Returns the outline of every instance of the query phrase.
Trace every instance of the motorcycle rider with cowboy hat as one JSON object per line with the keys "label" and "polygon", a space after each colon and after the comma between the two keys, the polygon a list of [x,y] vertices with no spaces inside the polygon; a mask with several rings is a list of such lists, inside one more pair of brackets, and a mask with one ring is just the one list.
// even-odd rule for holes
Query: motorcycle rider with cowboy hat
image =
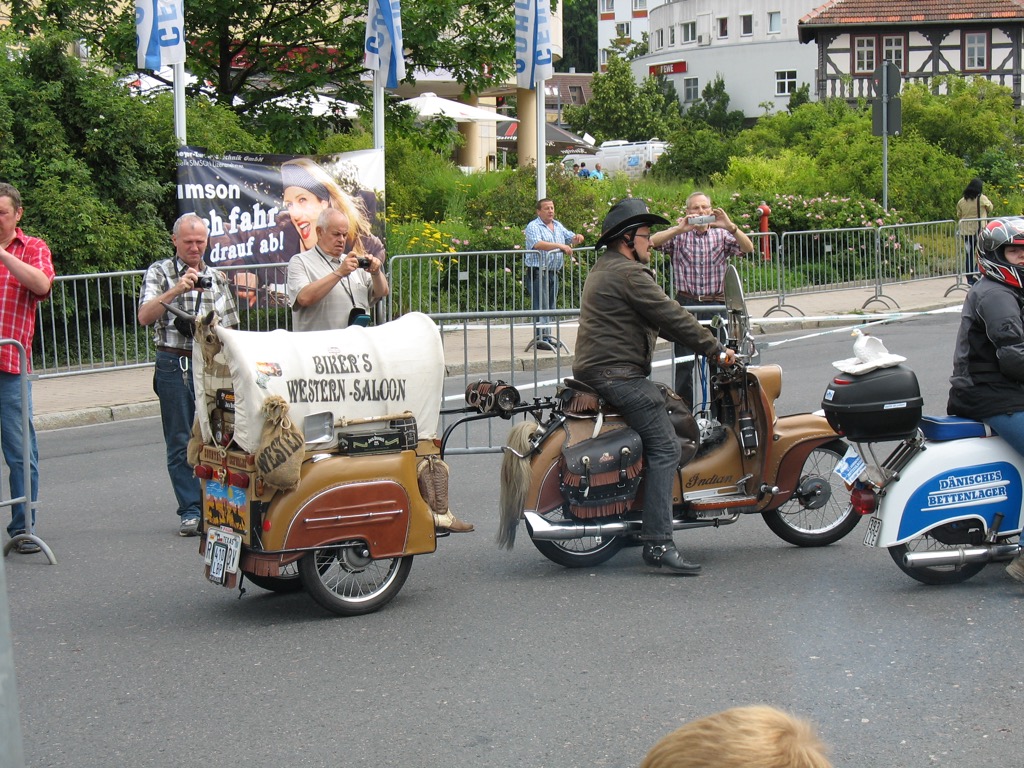
{"label": "motorcycle rider with cowboy hat", "polygon": [[647,470],[642,518],[643,561],[681,575],[698,575],[701,565],[687,562],[672,540],[672,487],[682,448],[665,407],[665,396],[649,378],[657,337],[680,343],[722,365],[733,365],[736,356],[659,286],[650,267],[651,225],[669,225],[667,218],[651,213],[642,199],[626,198],[617,203],[605,217],[596,249],[606,248],[591,269],[583,289],[573,377],[589,386],[619,411],[629,426],[642,437]]}

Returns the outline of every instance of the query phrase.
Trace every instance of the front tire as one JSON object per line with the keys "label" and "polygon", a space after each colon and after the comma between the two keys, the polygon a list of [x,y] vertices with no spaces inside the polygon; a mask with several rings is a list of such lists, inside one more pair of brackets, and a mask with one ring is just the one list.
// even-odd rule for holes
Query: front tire
{"label": "front tire", "polygon": [[797,490],[791,499],[776,509],[765,511],[762,516],[769,528],[784,541],[801,547],[821,547],[837,542],[851,532],[862,517],[853,510],[844,481],[832,471],[847,450],[843,441],[835,440],[812,450],[803,465]]}
{"label": "front tire", "polygon": [[[581,568],[597,566],[609,560],[623,548],[625,541],[623,537],[590,537],[559,541],[537,540],[531,539],[535,547],[547,558],[557,564],[570,568]],[[557,508],[543,515],[544,518],[552,522],[562,522],[573,519],[566,517],[562,508]]]}
{"label": "front tire", "polygon": [[910,552],[935,551],[953,551],[971,546],[967,544],[944,544],[929,533],[925,533],[902,544],[889,547],[888,552],[898,567],[907,575],[921,583],[928,585],[949,585],[964,582],[982,571],[987,563],[967,563],[960,565],[944,565],[917,567],[911,568],[904,563],[903,556]]}
{"label": "front tire", "polygon": [[372,559],[366,546],[360,542],[313,550],[299,561],[299,572],[302,583],[308,593],[320,606],[338,615],[347,616],[363,615],[376,611],[392,600],[402,588],[412,567],[413,556],[376,560]]}

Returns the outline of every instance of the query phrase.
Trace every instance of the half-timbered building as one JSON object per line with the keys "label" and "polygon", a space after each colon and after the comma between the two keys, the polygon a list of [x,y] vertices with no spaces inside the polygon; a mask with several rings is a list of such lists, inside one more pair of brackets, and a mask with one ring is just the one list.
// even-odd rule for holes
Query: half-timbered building
{"label": "half-timbered building", "polygon": [[903,81],[929,83],[939,76],[953,74],[982,77],[1011,88],[1016,106],[1021,106],[1022,40],[1024,33],[1024,0],[832,0],[801,18],[798,24],[799,42],[818,46],[814,91],[818,99],[838,97],[850,100],[873,97],[872,76],[881,62],[888,60],[898,67]]}

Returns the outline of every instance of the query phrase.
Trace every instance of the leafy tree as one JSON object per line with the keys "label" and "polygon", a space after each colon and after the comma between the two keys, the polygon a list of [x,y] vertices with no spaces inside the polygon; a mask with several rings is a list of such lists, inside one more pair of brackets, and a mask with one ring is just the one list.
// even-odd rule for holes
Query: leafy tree
{"label": "leafy tree", "polygon": [[724,172],[729,167],[729,143],[719,132],[707,127],[695,127],[689,126],[671,134],[668,138],[669,147],[653,167],[655,178],[662,179],[691,180],[697,184],[709,180],[712,175]]}
{"label": "leafy tree", "polygon": [[599,142],[611,140],[644,141],[653,137],[667,136],[675,126],[671,117],[672,111],[656,81],[649,77],[638,87],[627,60],[613,54],[609,58],[607,72],[595,74],[592,83],[592,95],[588,104],[568,106],[564,111],[564,119],[578,134],[591,133]]}
{"label": "leafy tree", "polygon": [[569,72],[572,67],[578,72],[595,72],[597,68],[597,4],[590,0],[561,0],[563,28],[563,58],[556,63],[555,70],[561,72]]}
{"label": "leafy tree", "polygon": [[[19,187],[25,202],[25,230],[46,239],[54,254],[58,273],[69,274],[141,268],[169,248],[168,227],[175,215],[173,108],[169,94],[153,100],[135,98],[111,76],[72,57],[69,37],[56,34],[38,37],[25,43],[12,29],[0,31],[0,44],[10,55],[0,57],[0,177]],[[197,127],[194,136],[215,151],[225,149],[266,151],[265,147],[238,128],[236,115],[219,107],[202,102],[191,105],[191,120]]]}
{"label": "leafy tree", "polygon": [[793,113],[796,109],[802,105],[810,102],[810,85],[807,83],[802,83],[790,96],[787,106],[788,112]]}
{"label": "leafy tree", "polygon": [[[938,79],[939,83],[919,84],[908,84],[901,96],[904,127],[915,129],[922,137],[952,154],[962,158],[969,167],[985,149],[996,146],[1004,146],[1020,138],[1019,113],[1014,109],[1012,91],[1007,87],[996,84],[982,78],[965,79],[961,77],[946,76]],[[936,86],[947,92],[941,95],[931,89]]]}
{"label": "leafy tree", "polygon": [[[193,91],[208,89],[216,101],[246,116],[270,101],[314,90],[333,89],[341,99],[366,103],[366,87],[361,84],[366,0],[341,0],[326,4],[313,0],[276,0],[271,3],[240,3],[235,0],[210,0],[185,4],[185,25],[189,35],[187,68],[199,79]],[[407,55],[407,79],[412,81],[417,67],[430,71],[444,67],[471,93],[510,75],[514,66],[514,11],[512,3],[494,3],[489,0],[433,0],[421,3],[407,3],[403,8],[403,40]],[[93,54],[121,72],[135,69],[134,6],[101,0],[46,0],[40,5],[16,3],[11,21],[20,32],[36,32],[49,28],[66,29],[86,42]]]}
{"label": "leafy tree", "polygon": [[725,82],[721,76],[717,76],[714,81],[706,85],[701,94],[701,98],[694,102],[686,111],[685,116],[693,123],[704,123],[725,135],[737,133],[743,127],[744,115],[741,110],[729,111],[728,107],[730,99],[725,89]]}

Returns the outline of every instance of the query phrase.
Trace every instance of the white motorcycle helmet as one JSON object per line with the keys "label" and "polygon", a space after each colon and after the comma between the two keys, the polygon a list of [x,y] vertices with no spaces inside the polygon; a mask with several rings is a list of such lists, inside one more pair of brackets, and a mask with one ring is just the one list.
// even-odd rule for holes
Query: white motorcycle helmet
{"label": "white motorcycle helmet", "polygon": [[991,220],[980,234],[978,249],[978,262],[982,273],[988,277],[1015,288],[1024,289],[1024,268],[1010,264],[1005,257],[1005,249],[1008,244],[1024,246],[1024,218],[1010,217]]}

